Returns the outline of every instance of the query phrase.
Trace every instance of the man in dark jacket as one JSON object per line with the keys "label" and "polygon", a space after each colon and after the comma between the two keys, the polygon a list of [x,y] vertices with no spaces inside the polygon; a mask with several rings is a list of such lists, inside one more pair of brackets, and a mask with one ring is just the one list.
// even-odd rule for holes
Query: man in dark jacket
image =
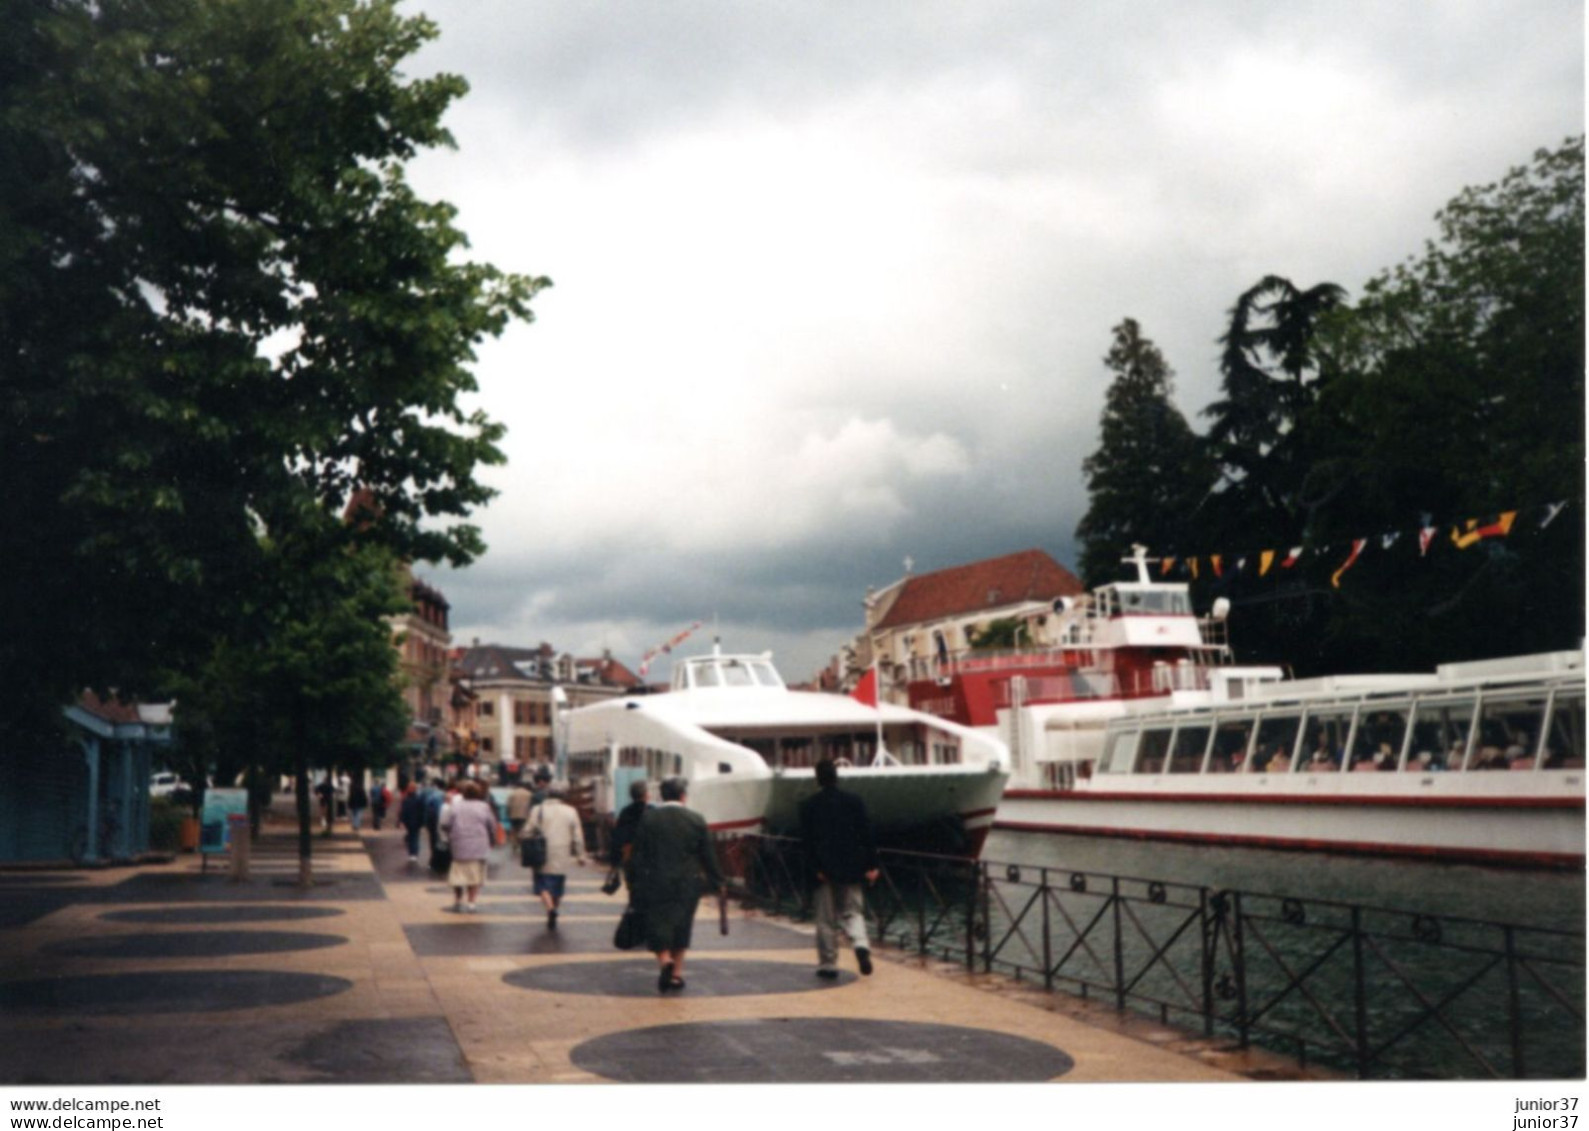
{"label": "man in dark jacket", "polygon": [[817,883],[814,902],[819,956],[818,977],[837,979],[838,930],[842,927],[854,946],[859,969],[864,976],[873,973],[865,917],[863,885],[875,882],[879,874],[877,854],[864,802],[857,796],[837,789],[838,773],[833,761],[824,759],[814,767],[819,792],[800,803],[801,837],[809,866],[814,870]]}
{"label": "man in dark jacket", "polygon": [[634,882],[631,857],[634,838],[640,821],[649,806],[647,782],[640,780],[632,783],[630,789],[631,802],[618,813],[611,837],[612,863],[621,869],[626,884],[632,891]]}

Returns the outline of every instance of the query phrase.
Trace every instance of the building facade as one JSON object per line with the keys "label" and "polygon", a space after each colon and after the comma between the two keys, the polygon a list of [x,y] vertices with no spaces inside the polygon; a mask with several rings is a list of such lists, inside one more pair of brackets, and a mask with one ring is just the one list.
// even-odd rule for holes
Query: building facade
{"label": "building facade", "polygon": [[865,601],[866,628],[836,657],[827,679],[842,689],[850,689],[876,663],[881,695],[892,702],[906,703],[909,681],[934,678],[971,651],[974,639],[1000,621],[1015,621],[1012,647],[1026,652],[1056,646],[1048,631],[1057,603],[1084,593],[1080,580],[1045,552],[1033,549],[923,574],[906,576],[880,590],[869,592]]}

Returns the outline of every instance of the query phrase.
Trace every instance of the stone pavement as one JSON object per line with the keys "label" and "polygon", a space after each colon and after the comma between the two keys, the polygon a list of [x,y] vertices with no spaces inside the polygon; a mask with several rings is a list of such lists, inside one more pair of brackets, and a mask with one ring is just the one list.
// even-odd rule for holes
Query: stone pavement
{"label": "stone pavement", "polygon": [[1052,995],[1035,995],[884,948],[869,979],[847,970],[836,983],[816,979],[810,929],[734,910],[727,937],[703,904],[681,994],[658,995],[651,956],[614,950],[610,941],[623,898],[600,894],[600,868],[572,876],[558,927],[551,931],[516,861],[494,865],[477,915],[452,913],[450,889],[406,857],[396,831],[314,838],[315,887],[297,888],[296,841],[286,826],[273,825],[256,845],[250,880],[231,882],[224,862],[202,875],[198,859],[98,870],[0,873],[0,1084],[353,1083],[849,1082],[1225,1081],[1265,1074],[1262,1060],[1220,1051],[1144,1023],[1068,1016]]}

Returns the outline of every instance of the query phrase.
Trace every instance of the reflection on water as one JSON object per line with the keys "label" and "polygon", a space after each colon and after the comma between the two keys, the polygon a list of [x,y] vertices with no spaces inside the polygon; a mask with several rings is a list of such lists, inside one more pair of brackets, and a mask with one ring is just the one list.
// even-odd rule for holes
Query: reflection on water
{"label": "reflection on water", "polygon": [[1547,872],[1335,855],[1319,852],[1297,852],[995,830],[981,854],[985,861],[1104,873],[1285,896],[1320,899],[1582,932],[1585,925],[1584,872]]}

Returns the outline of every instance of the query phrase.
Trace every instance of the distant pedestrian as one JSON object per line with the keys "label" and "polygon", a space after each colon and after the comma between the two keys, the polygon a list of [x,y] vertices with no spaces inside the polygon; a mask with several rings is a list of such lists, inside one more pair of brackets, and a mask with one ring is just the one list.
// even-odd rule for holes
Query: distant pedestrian
{"label": "distant pedestrian", "polygon": [[633,845],[634,904],[643,917],[647,946],[657,957],[659,968],[658,991],[683,990],[686,952],[691,942],[693,923],[702,893],[702,878],[726,897],[726,888],[707,824],[701,815],[686,808],[687,785],[683,778],[669,778],[661,783],[661,805],[645,811],[638,824]]}
{"label": "distant pedestrian", "polygon": [[370,798],[363,779],[362,770],[350,783],[348,795],[348,809],[351,829],[356,834],[360,832],[364,814],[369,807]]}
{"label": "distant pedestrian", "polygon": [[391,798],[391,792],[383,781],[377,781],[371,791],[371,808],[373,829],[379,831],[388,809]]}
{"label": "distant pedestrian", "polygon": [[631,802],[619,812],[612,833],[611,841],[613,866],[620,868],[627,888],[632,891],[634,886],[632,860],[634,837],[642,817],[649,807],[647,782],[640,780],[632,783],[630,787]]}
{"label": "distant pedestrian", "polygon": [[837,979],[838,932],[841,927],[851,940],[861,974],[869,975],[873,972],[865,916],[864,886],[875,882],[880,874],[875,844],[864,802],[857,796],[839,789],[836,765],[825,758],[814,767],[819,792],[800,804],[800,833],[809,866],[813,869],[817,883],[814,904],[819,960],[818,977]]}
{"label": "distant pedestrian", "polygon": [[455,899],[453,910],[470,913],[477,912],[477,896],[486,881],[487,861],[497,825],[494,809],[484,798],[485,790],[477,781],[462,782],[459,794],[448,803],[440,819],[450,845],[452,857],[447,882],[454,889]]}
{"label": "distant pedestrian", "polygon": [[586,863],[583,829],[578,811],[566,803],[567,788],[562,782],[549,785],[547,799],[532,810],[525,827],[526,835],[539,833],[546,838],[546,861],[535,873],[534,888],[547,912],[547,929],[556,929],[560,904],[564,894],[569,866],[576,863],[582,866]]}
{"label": "distant pedestrian", "polygon": [[335,787],[328,772],[315,788],[315,792],[321,808],[322,832],[327,835],[332,832],[335,797]]}
{"label": "distant pedestrian", "polygon": [[508,803],[508,816],[515,841],[524,827],[533,804],[533,792],[521,781],[510,793]]}
{"label": "distant pedestrian", "polygon": [[532,806],[542,805],[547,798],[552,780],[552,773],[549,767],[543,764],[537,767],[533,777]]}
{"label": "distant pedestrian", "polygon": [[410,783],[403,795],[398,812],[398,823],[404,828],[404,837],[410,863],[418,863],[420,831],[425,828],[425,802],[420,787],[414,783]]}
{"label": "distant pedestrian", "polygon": [[422,799],[425,825],[430,852],[433,857],[439,845],[439,821],[442,807],[446,799],[445,794],[436,782],[428,782],[421,788],[420,795]]}

